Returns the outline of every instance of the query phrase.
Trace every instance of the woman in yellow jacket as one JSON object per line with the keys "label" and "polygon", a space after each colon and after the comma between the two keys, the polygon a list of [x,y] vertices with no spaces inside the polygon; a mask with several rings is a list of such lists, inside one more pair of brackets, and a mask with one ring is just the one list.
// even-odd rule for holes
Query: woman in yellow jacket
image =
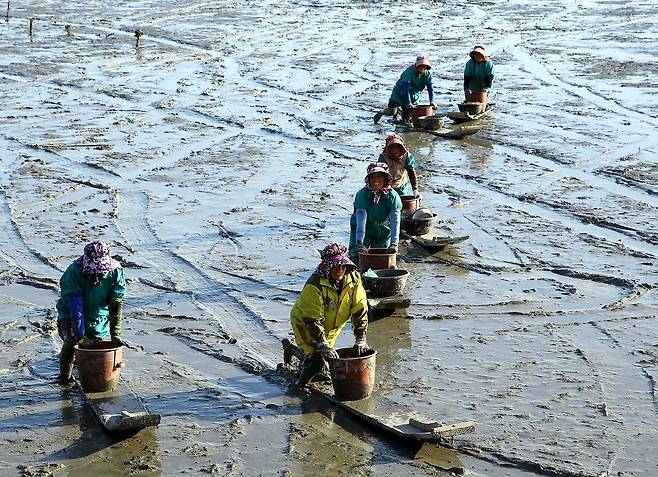
{"label": "woman in yellow jacket", "polygon": [[305,357],[302,372],[307,368],[306,383],[301,377],[297,384],[304,385],[314,376],[315,372],[309,372],[308,368],[318,371],[328,360],[338,358],[334,345],[337,338],[347,321],[351,319],[355,340],[354,351],[357,356],[364,354],[370,349],[365,341],[368,324],[368,308],[366,294],[362,284],[360,275],[355,264],[349,259],[346,246],[333,243],[320,251],[322,261],[303,287],[302,292],[290,311],[291,323],[297,345],[304,353]]}

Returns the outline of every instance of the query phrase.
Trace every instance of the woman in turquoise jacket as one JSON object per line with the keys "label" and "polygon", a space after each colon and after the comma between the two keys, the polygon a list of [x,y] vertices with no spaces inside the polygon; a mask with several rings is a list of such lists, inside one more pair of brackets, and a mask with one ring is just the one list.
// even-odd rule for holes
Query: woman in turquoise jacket
{"label": "woman in turquoise jacket", "polygon": [[478,93],[485,92],[487,97],[493,84],[494,74],[494,65],[483,45],[477,44],[470,53],[470,60],[466,63],[464,71],[464,83],[465,101],[469,102],[474,100],[473,93]]}
{"label": "woman in turquoise jacket", "polygon": [[354,211],[351,217],[350,224],[351,230],[349,248],[350,258],[357,263],[359,253],[367,251],[368,247],[381,248],[388,248],[390,253],[396,253],[398,248],[402,202],[397,192],[391,188],[391,178],[387,164],[375,162],[368,165],[365,181],[366,185],[356,193],[354,204]]}
{"label": "woman in turquoise jacket", "polygon": [[[416,62],[405,69],[396,83],[389,99],[388,106],[377,113],[373,119],[376,124],[383,115],[392,116],[396,122],[409,120],[411,108],[420,101],[420,92],[427,88],[429,100],[432,106],[436,108],[434,101],[434,92],[432,82],[431,66],[426,55],[421,55],[417,57]],[[400,108],[403,112],[400,116]]]}
{"label": "woman in turquoise jacket", "polygon": [[70,265],[60,279],[60,297],[56,305],[58,312],[58,332],[63,342],[60,357],[60,371],[59,378],[62,383],[69,383],[72,378],[74,347],[77,343],[82,346],[109,338],[115,346],[122,346],[121,338],[122,302],[126,292],[126,283],[123,270],[118,262],[112,259],[110,245],[106,241],[96,240],[86,245],[83,254]]}

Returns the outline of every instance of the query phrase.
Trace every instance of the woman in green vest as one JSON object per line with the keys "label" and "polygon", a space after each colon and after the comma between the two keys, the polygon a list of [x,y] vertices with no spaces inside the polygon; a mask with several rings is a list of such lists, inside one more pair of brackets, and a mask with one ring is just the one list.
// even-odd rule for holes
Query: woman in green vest
{"label": "woman in green vest", "polygon": [[465,65],[464,76],[464,83],[465,101],[475,101],[474,94],[485,92],[485,101],[477,101],[486,103],[489,92],[492,87],[494,76],[494,65],[483,45],[477,44],[469,54],[470,58]]}
{"label": "woman in green vest", "polygon": [[115,346],[123,345],[121,338],[122,304],[126,291],[126,283],[123,270],[118,262],[112,258],[109,244],[101,239],[86,244],[83,254],[70,265],[60,279],[60,297],[57,303],[58,317],[57,325],[59,335],[64,342],[60,354],[60,371],[59,378],[62,383],[69,383],[72,379],[74,348],[76,344],[84,346],[95,342],[110,339]]}
{"label": "woman in green vest", "polygon": [[402,203],[399,195],[391,186],[392,181],[387,163],[374,162],[368,165],[365,186],[357,192],[354,202],[354,210],[350,222],[351,231],[350,235],[349,254],[353,261],[358,261],[359,252],[365,252],[369,247],[380,248],[388,248],[390,253],[397,253],[398,246]]}

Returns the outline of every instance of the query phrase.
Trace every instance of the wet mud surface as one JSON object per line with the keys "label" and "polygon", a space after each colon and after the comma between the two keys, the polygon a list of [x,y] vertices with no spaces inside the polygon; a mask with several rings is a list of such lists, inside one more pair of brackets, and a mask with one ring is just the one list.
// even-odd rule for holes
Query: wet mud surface
{"label": "wet mud surface", "polygon": [[[450,475],[450,463],[460,459],[469,475],[648,476],[656,474],[658,347],[656,286],[658,282],[656,45],[658,7],[651,2],[579,1],[549,2],[262,2],[254,6],[224,2],[132,2],[79,4],[47,1],[12,3],[1,25],[0,243],[0,474],[5,475]],[[445,422],[475,419],[477,432],[454,440],[454,451],[395,442],[321,402],[294,392],[272,371],[281,360],[280,339],[289,336],[288,310],[317,261],[317,250],[331,241],[347,242],[353,195],[361,186],[365,164],[377,154],[392,124],[372,125],[372,114],[384,104],[400,70],[421,51],[430,53],[439,101],[452,109],[461,98],[461,73],[468,49],[477,41],[486,42],[496,63],[497,109],[476,136],[454,142],[419,133],[404,134],[417,159],[424,202],[439,215],[441,231],[471,238],[434,256],[409,244],[402,247],[399,265],[410,270],[410,309],[371,324],[368,342],[379,350],[376,393]],[[125,380],[151,410],[162,414],[162,425],[130,436],[111,437],[102,432],[76,389],[54,385],[59,347],[54,312],[58,277],[87,241],[100,236],[111,241],[130,281],[125,313]],[[145,31],[136,49],[134,29]],[[350,346],[349,331],[338,342]]]}

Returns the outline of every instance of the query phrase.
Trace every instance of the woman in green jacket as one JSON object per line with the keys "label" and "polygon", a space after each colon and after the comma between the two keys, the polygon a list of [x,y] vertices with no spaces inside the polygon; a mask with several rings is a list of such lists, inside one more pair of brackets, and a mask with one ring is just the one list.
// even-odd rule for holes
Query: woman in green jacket
{"label": "woman in green jacket", "polygon": [[302,367],[302,376],[305,369],[310,370],[304,380],[301,376],[298,384],[303,386],[319,371],[328,360],[339,358],[334,348],[336,339],[350,319],[355,338],[354,351],[357,356],[366,353],[369,349],[365,339],[368,325],[368,308],[366,295],[356,265],[348,258],[346,246],[335,243],[324,248],[320,253],[322,261],[307,281],[290,312],[291,324],[297,346],[303,351],[305,358]]}
{"label": "woman in green jacket", "polygon": [[354,211],[351,217],[350,224],[351,230],[349,248],[350,257],[356,262],[360,252],[365,252],[369,247],[380,248],[388,248],[390,253],[396,253],[398,248],[402,203],[399,195],[391,186],[392,179],[389,173],[389,167],[386,163],[375,162],[368,165],[365,186],[357,192],[354,202]]}
{"label": "woman in green jacket", "polygon": [[478,98],[474,94],[485,92],[485,104],[487,101],[489,92],[492,87],[494,78],[494,65],[483,45],[477,44],[469,54],[470,58],[465,65],[464,76],[464,83],[465,101],[476,101]]}
{"label": "woman in green jacket", "polygon": [[[393,88],[387,107],[383,109],[375,115],[373,119],[376,125],[383,115],[393,116],[395,122],[409,121],[411,108],[420,101],[420,93],[427,87],[429,103],[435,108],[434,93],[432,82],[431,65],[426,55],[421,55],[416,58],[415,63],[406,68],[401,75]],[[402,115],[399,114],[402,109]]]}
{"label": "woman in green jacket", "polygon": [[115,346],[122,346],[121,338],[122,302],[126,292],[126,283],[123,270],[118,262],[112,258],[109,244],[101,239],[86,244],[84,253],[69,266],[60,279],[60,297],[56,305],[58,312],[58,332],[63,342],[60,357],[60,371],[59,378],[62,383],[69,383],[72,378],[74,347],[77,343],[82,346],[109,338]]}

